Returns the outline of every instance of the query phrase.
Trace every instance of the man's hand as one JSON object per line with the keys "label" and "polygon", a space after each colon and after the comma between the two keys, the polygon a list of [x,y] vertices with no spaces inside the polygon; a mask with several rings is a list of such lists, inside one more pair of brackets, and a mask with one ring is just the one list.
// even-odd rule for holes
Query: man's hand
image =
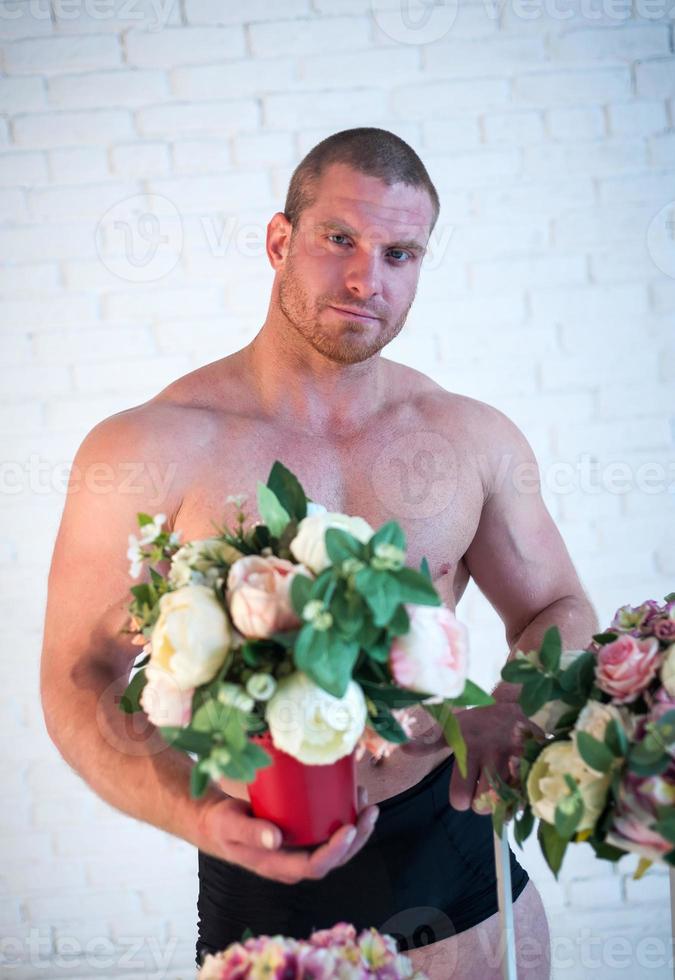
{"label": "man's hand", "polygon": [[[476,798],[491,788],[485,773],[486,769],[497,773],[504,779],[508,779],[508,764],[510,756],[520,754],[520,741],[518,733],[518,722],[524,722],[536,730],[517,702],[505,701],[479,708],[459,709],[455,713],[467,746],[467,776],[463,777],[457,765],[453,767],[450,786],[450,803],[456,810],[467,810]],[[488,810],[475,808],[477,812],[488,812]]]}
{"label": "man's hand", "polygon": [[363,787],[359,787],[358,800],[359,811],[356,826],[344,825],[336,830],[329,840],[314,850],[287,850],[281,847],[281,831],[274,823],[251,816],[250,803],[240,799],[223,795],[222,800],[211,800],[205,805],[200,831],[199,849],[222,860],[238,864],[259,875],[288,884],[294,884],[303,879],[321,879],[334,868],[347,862],[360,850],[372,833],[379,811],[377,806],[366,807],[366,795]]}

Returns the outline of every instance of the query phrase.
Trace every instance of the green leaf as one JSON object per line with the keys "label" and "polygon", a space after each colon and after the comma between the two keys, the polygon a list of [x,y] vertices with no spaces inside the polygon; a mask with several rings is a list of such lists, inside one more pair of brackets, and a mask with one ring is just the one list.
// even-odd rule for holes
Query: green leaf
{"label": "green leaf", "polygon": [[560,837],[569,840],[576,831],[584,813],[584,803],[576,783],[568,773],[564,775],[570,791],[569,795],[560,800],[556,806],[554,816],[555,828]]}
{"label": "green leaf", "polygon": [[534,825],[534,816],[532,812],[531,807],[527,805],[519,818],[514,818],[514,840],[522,847],[523,842],[529,837]]}
{"label": "green leaf", "polygon": [[455,707],[468,706],[487,706],[496,703],[495,698],[472,681],[467,678],[462,694],[454,698],[445,699]]}
{"label": "green leaf", "polygon": [[596,661],[595,655],[590,651],[585,651],[578,656],[566,669],[559,674],[557,680],[563,690],[569,694],[577,696],[580,700],[579,707],[587,700],[594,681]]}
{"label": "green leaf", "polygon": [[366,546],[344,529],[335,527],[328,527],[325,532],[325,543],[328,556],[334,564],[338,565],[348,559],[365,560]]}
{"label": "green leaf", "polygon": [[401,592],[397,579],[393,574],[382,571],[376,571],[367,567],[357,572],[354,581],[356,589],[362,595],[372,611],[374,622],[376,626],[386,626],[394,614],[398,605],[402,601]]}
{"label": "green leaf", "polygon": [[153,524],[153,517],[147,513],[141,512],[137,512],[137,521],[140,528],[148,524]]}
{"label": "green leaf", "polygon": [[267,482],[267,487],[272,491],[287,514],[291,517],[300,521],[307,515],[307,499],[304,491],[296,476],[277,459],[272,466]]}
{"label": "green leaf", "polygon": [[666,603],[675,602],[675,592],[670,593],[664,597],[664,602]]}
{"label": "green leaf", "polygon": [[555,673],[558,669],[560,662],[562,651],[562,643],[559,628],[553,625],[546,630],[539,652],[539,660],[545,670],[551,673]]}
{"label": "green leaf", "polygon": [[296,645],[294,658],[296,667],[307,674],[317,684],[335,697],[342,698],[346,692],[359,651],[359,645],[356,641],[344,640],[328,631],[318,631],[309,625],[300,632]]}
{"label": "green leaf", "polygon": [[639,775],[655,775],[665,771],[671,761],[670,756],[664,749],[662,742],[652,732],[648,732],[642,741],[631,747],[627,759],[629,769]]}
{"label": "green leaf", "polygon": [[515,658],[506,663],[501,670],[501,678],[512,683],[522,683],[532,677],[539,672],[534,664],[523,659]]}
{"label": "green leaf", "polygon": [[458,766],[463,777],[467,775],[467,747],[458,721],[453,711],[449,710],[448,706],[443,703],[436,705],[423,705],[426,711],[433,716],[441,727],[447,743],[454,751]]}
{"label": "green leaf", "polygon": [[369,723],[377,732],[380,736],[393,743],[398,744],[406,743],[409,739],[404,730],[395,717],[384,704],[380,703],[375,705],[376,710],[374,714],[369,714]]}
{"label": "green leaf", "polygon": [[202,756],[210,754],[213,744],[213,739],[210,733],[176,726],[160,726],[162,737],[174,748]]}
{"label": "green leaf", "polygon": [[257,769],[266,767],[272,764],[272,757],[259,745],[248,740],[241,750],[232,754],[230,761],[222,766],[223,774],[229,778],[244,782],[252,782],[255,778]]}
{"label": "green leaf", "polygon": [[306,604],[310,601],[311,593],[314,582],[315,581],[300,573],[293,574],[290,590],[290,595],[293,608],[298,617],[302,617],[302,613]]}
{"label": "green leaf", "polygon": [[424,694],[390,685],[377,684],[359,677],[357,679],[363,690],[364,694],[376,703],[381,702],[390,707],[400,708],[419,703],[420,699],[425,698]]}
{"label": "green leaf", "polygon": [[134,676],[127,686],[119,702],[119,709],[127,713],[134,713],[141,710],[140,699],[141,693],[147,681],[146,673],[144,669],[140,669]]}
{"label": "green leaf", "polygon": [[628,751],[629,743],[623,727],[615,718],[611,718],[605,730],[604,742],[615,757],[625,757]]}
{"label": "green leaf", "polygon": [[576,735],[577,746],[580,754],[585,763],[593,769],[601,773],[607,773],[611,767],[615,758],[613,753],[605,743],[598,740],[587,732],[582,731],[578,731]]}
{"label": "green leaf", "polygon": [[537,672],[531,677],[526,679],[521,690],[518,701],[523,711],[528,717],[534,715],[545,703],[551,699],[553,687],[553,679]]}
{"label": "green leaf", "polygon": [[537,836],[545,859],[557,880],[564,855],[568,842],[565,838],[561,837],[554,826],[540,819]]}
{"label": "green leaf", "polygon": [[653,828],[664,837],[664,839],[675,845],[675,814],[671,811],[668,815],[657,821],[653,824]]}
{"label": "green leaf", "polygon": [[389,521],[381,526],[369,540],[370,553],[374,555],[376,546],[382,544],[391,544],[405,552],[406,546],[406,541],[404,533],[399,524],[395,521]]}
{"label": "green leaf", "polygon": [[192,767],[190,781],[191,797],[198,798],[204,794],[209,783],[210,775],[200,767],[198,762]]}
{"label": "green leaf", "polygon": [[390,634],[396,636],[408,634],[410,627],[410,618],[408,612],[403,604],[399,604],[392,618],[389,622],[387,629]]}
{"label": "green leaf", "polygon": [[414,604],[436,606],[441,604],[440,598],[432,582],[422,573],[408,567],[404,567],[396,571],[390,573],[395,579],[399,587],[400,601]]}
{"label": "green leaf", "polygon": [[268,528],[271,535],[275,537],[280,537],[290,520],[290,516],[272,490],[271,490],[260,481],[257,481],[257,500],[259,513],[264,523]]}
{"label": "green leaf", "polygon": [[605,645],[610,643],[617,639],[617,633],[610,631],[607,631],[596,634],[594,634],[592,638],[596,642],[601,645]]}
{"label": "green leaf", "polygon": [[420,571],[431,583],[432,578],[428,562],[426,557],[422,557],[420,565]]}

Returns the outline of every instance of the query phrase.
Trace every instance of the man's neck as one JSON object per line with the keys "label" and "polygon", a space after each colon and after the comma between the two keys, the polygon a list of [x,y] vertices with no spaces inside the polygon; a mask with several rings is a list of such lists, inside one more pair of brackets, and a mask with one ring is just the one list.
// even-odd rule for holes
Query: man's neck
{"label": "man's neck", "polygon": [[286,428],[334,438],[358,433],[373,419],[383,406],[386,398],[385,367],[378,353],[365,361],[353,364],[336,363],[316,350],[299,334],[277,331],[267,321],[256,337],[241,351],[242,365],[263,414],[276,420]]}

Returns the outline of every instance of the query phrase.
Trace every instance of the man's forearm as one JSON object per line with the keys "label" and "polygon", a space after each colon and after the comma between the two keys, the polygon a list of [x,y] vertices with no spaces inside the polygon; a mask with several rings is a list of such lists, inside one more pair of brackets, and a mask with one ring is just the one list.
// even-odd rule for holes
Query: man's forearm
{"label": "man's forearm", "polygon": [[[584,597],[570,596],[556,601],[541,611],[511,643],[508,660],[512,659],[518,649],[527,651],[538,649],[547,629],[552,626],[558,626],[561,634],[563,649],[583,649],[590,643],[593,634],[598,631],[598,623],[596,614],[590,603]],[[522,686],[501,680],[491,694],[499,701],[517,701]]]}
{"label": "man's forearm", "polygon": [[54,705],[44,701],[45,718],[50,736],[65,760],[101,798],[122,812],[199,846],[199,825],[200,815],[206,801],[223,795],[211,786],[199,800],[190,796],[190,778],[193,761],[185,754],[166,745],[159,732],[142,712],[127,715],[117,707],[127,683],[125,678],[114,679],[109,671],[91,672]]}

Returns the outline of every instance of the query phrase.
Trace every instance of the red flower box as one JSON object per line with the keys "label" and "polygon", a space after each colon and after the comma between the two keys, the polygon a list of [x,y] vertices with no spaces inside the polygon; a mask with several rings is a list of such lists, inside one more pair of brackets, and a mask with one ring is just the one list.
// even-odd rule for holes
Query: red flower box
{"label": "red flower box", "polygon": [[333,763],[324,765],[307,765],[275,747],[269,732],[250,737],[273,757],[273,764],[258,770],[254,781],[247,785],[254,816],[270,820],[282,830],[284,847],[306,847],[322,844],[344,823],[356,824],[357,815],[357,793],[356,750]]}

